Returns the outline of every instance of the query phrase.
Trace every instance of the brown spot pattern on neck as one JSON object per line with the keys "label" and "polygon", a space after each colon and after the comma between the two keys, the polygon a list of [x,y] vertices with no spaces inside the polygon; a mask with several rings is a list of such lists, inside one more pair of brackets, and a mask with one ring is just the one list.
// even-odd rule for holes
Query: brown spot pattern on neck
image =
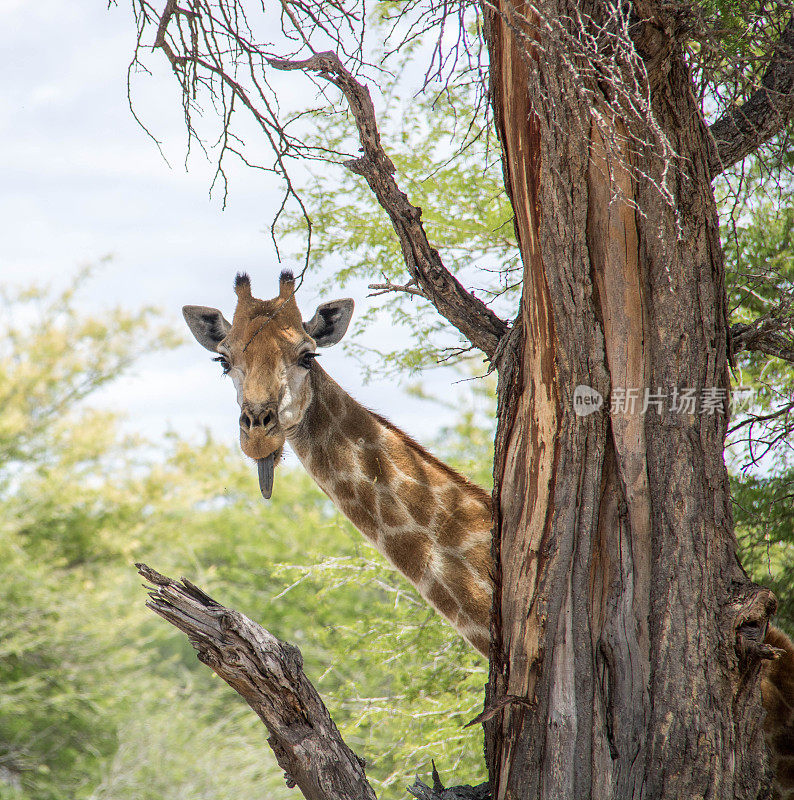
{"label": "brown spot pattern on neck", "polygon": [[491,536],[491,506],[489,494],[439,460],[385,419],[361,406],[315,364],[311,374],[313,398],[301,423],[289,442],[310,474],[346,517],[416,586],[420,593],[480,651],[487,654],[492,587],[490,550]]}

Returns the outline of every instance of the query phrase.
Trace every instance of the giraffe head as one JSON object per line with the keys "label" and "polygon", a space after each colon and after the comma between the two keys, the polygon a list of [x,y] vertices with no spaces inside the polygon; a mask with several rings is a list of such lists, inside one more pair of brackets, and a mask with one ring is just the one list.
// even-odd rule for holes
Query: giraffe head
{"label": "giraffe head", "polygon": [[201,306],[184,306],[183,314],[190,330],[201,345],[217,355],[215,359],[234,383],[241,412],[239,419],[241,449],[245,454],[257,461],[261,493],[267,499],[271,496],[275,466],[280,459],[286,437],[298,428],[312,400],[312,384],[310,377],[317,348],[334,345],[344,336],[352,316],[353,302],[350,298],[320,304],[311,320],[304,323],[295,300],[295,281],[291,272],[285,271],[281,273],[278,296],[271,300],[259,300],[252,296],[249,276],[243,273],[238,274],[235,281],[237,304],[231,324],[218,309]]}

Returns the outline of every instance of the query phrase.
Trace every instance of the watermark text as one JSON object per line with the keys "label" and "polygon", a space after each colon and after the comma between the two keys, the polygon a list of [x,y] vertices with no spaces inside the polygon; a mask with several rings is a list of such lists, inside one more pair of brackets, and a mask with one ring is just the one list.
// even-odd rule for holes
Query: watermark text
{"label": "watermark text", "polygon": [[[675,387],[668,390],[661,388],[633,388],[617,387],[613,388],[609,399],[609,413],[628,415],[655,413],[660,416],[665,412],[690,415],[703,414],[711,416],[723,413],[730,403],[730,409],[733,413],[746,409],[752,401],[754,394],[753,387],[739,386],[733,388],[730,393],[724,387],[684,388]],[[573,398],[573,408],[577,416],[586,417],[602,408],[604,404],[604,397],[600,392],[589,386],[581,384],[575,388]]]}

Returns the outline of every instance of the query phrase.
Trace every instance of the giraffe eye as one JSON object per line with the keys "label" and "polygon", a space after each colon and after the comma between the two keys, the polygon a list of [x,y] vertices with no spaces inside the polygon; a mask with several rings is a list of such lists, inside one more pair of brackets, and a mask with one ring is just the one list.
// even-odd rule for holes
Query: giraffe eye
{"label": "giraffe eye", "polygon": [[298,362],[299,366],[300,366],[306,369],[310,369],[313,361],[319,356],[319,353],[308,351],[300,355]]}
{"label": "giraffe eye", "polygon": [[213,361],[218,362],[222,365],[223,375],[227,375],[231,369],[231,365],[228,359],[225,356],[221,355],[213,359]]}

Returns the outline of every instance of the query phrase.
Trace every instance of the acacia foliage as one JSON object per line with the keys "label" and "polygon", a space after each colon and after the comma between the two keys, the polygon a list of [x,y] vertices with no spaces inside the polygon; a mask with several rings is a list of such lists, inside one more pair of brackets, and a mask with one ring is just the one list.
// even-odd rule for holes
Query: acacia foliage
{"label": "acacia foliage", "polygon": [[39,290],[6,291],[0,368],[3,409],[0,437],[0,612],[5,625],[0,644],[0,799],[7,800],[205,798],[292,797],[268,751],[264,728],[236,694],[200,664],[184,638],[144,608],[145,595],[132,563],[139,560],[187,577],[303,650],[307,673],[315,681],[349,744],[368,759],[368,775],[382,798],[402,797],[415,772],[426,775],[432,758],[473,781],[481,776],[481,731],[462,727],[479,711],[485,674],[483,660],[431,611],[338,514],[300,468],[281,468],[278,490],[269,505],[259,498],[255,475],[236,448],[211,440],[189,442],[172,433],[165,442],[147,442],[121,434],[117,416],[90,409],[91,394],[124,372],[141,348],[173,345],[174,335],[158,327],[152,311],[133,314],[116,309],[97,317],[79,313],[72,289],[58,295]]}

